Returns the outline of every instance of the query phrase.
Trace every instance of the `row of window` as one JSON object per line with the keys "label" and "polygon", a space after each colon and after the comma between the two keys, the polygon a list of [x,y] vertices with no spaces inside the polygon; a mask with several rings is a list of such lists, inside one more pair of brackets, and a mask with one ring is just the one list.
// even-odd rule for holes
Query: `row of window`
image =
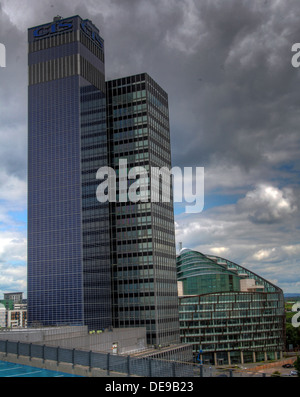
{"label": "row of window", "polygon": [[146,90],[144,89],[142,90],[138,90],[134,92],[114,96],[111,98],[108,91],[108,95],[107,99],[108,105],[117,106],[118,106],[131,103],[132,105],[133,103],[142,101],[146,99]]}
{"label": "row of window", "polygon": [[107,84],[109,89],[118,87],[122,87],[127,85],[131,85],[140,84],[140,82],[144,82],[145,80],[145,74],[137,74],[139,75],[130,76],[112,80],[108,81]]}
{"label": "row of window", "polygon": [[79,41],[87,48],[98,58],[104,63],[104,54],[103,50],[99,48],[96,44],[81,31],[77,30],[78,31],[66,32],[62,33],[49,36],[50,37],[43,38],[29,42],[28,47],[29,54],[39,51],[68,44]]}
{"label": "row of window", "polygon": [[37,63],[29,66],[29,85],[33,85],[76,75],[80,75],[83,77],[93,85],[103,92],[105,92],[105,79],[103,73],[84,58],[77,54],[73,54],[73,55],[57,58],[44,62]]}
{"label": "row of window", "polygon": [[70,32],[67,32],[50,36],[50,37],[43,38],[29,42],[29,53],[35,52],[62,45],[71,43],[78,40],[79,38],[78,32],[74,31]]}
{"label": "row of window", "polygon": [[131,129],[125,129],[119,133],[118,130],[114,130],[114,134],[111,137],[114,142],[114,143],[111,144],[115,145],[119,143],[119,142],[122,143],[122,141],[126,140],[130,140],[143,136],[143,135],[147,137],[148,135],[148,129],[146,128],[135,128]]}
{"label": "row of window", "polygon": [[80,57],[79,54],[75,54],[59,58],[58,58],[44,62],[37,63],[29,66],[29,85],[32,85],[67,77],[79,74],[79,61]]}
{"label": "row of window", "polygon": [[180,298],[180,304],[183,306],[187,304],[196,303],[194,304],[215,303],[239,302],[248,301],[250,302],[255,301],[261,301],[263,302],[268,301],[272,301],[276,302],[280,301],[280,293],[272,293],[266,294],[241,292],[239,293],[234,293],[214,294],[205,296],[193,297],[187,298],[189,297]]}
{"label": "row of window", "polygon": [[132,104],[132,103],[127,104],[121,107],[119,105],[117,108],[113,106],[113,110],[112,115],[114,118],[121,117],[132,116],[132,115],[147,111],[147,107],[146,100],[142,100],[136,102]]}

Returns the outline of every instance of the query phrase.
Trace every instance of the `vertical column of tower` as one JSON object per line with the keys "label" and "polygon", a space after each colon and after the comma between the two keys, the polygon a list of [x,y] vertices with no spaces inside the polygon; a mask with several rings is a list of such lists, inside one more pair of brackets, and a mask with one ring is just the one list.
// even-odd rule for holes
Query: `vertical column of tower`
{"label": "vertical column of tower", "polygon": [[[28,33],[29,39],[28,136],[28,325],[83,324],[82,257],[80,153],[80,121],[79,114],[80,104],[78,67],[77,62],[78,44],[75,32],[74,20],[63,20],[29,29]],[[64,29],[59,30],[59,25],[64,23]],[[56,35],[55,30],[60,31]]]}
{"label": "vertical column of tower", "polygon": [[112,323],[111,312],[111,276],[109,222],[109,203],[101,203],[97,201],[96,192],[99,182],[96,178],[97,170],[101,167],[108,165],[107,148],[106,101],[105,73],[104,64],[104,41],[99,35],[98,29],[88,21],[83,21],[80,33],[81,50],[80,67],[81,122],[81,167],[82,189],[82,223],[83,245],[83,278],[85,323],[91,329],[96,330],[109,327]]}
{"label": "vertical column of tower", "polygon": [[[170,343],[179,343],[178,297],[177,286],[175,232],[172,183],[170,178],[169,192],[163,190],[167,187],[162,185],[166,182],[161,178],[158,189],[158,201],[151,200],[153,251],[154,274],[155,284],[157,332],[158,343],[162,345]],[[161,170],[164,167],[171,172],[171,149],[169,119],[168,94],[148,75],[146,75],[146,83],[148,118],[149,154],[149,160],[150,170],[154,167]],[[151,179],[151,190],[155,188]]]}
{"label": "vertical column of tower", "polygon": [[[128,196],[126,201],[120,201],[120,191],[117,189],[117,203],[111,203],[111,255],[113,267],[113,291],[114,325],[120,327],[146,327],[149,344],[166,344],[179,342],[179,326],[178,322],[175,245],[172,196],[169,203],[151,203],[150,186],[148,201],[131,202]],[[120,159],[127,162],[125,173],[134,167],[143,167],[148,173],[150,182],[151,166],[171,168],[171,162],[167,96],[159,86],[146,74],[141,74],[107,82],[108,104],[107,108],[108,122],[109,160],[111,168],[117,169]],[[126,181],[128,189],[133,181]]]}
{"label": "vertical column of tower", "polygon": [[103,206],[96,199],[96,173],[98,168],[107,164],[106,151],[107,146],[106,139],[104,55],[103,42],[96,27],[89,21],[76,16],[64,19],[57,18],[52,22],[29,29],[29,85],[28,94],[29,98],[28,145],[28,323],[46,325],[72,324],[88,325],[93,330],[111,325],[109,239],[109,205]]}

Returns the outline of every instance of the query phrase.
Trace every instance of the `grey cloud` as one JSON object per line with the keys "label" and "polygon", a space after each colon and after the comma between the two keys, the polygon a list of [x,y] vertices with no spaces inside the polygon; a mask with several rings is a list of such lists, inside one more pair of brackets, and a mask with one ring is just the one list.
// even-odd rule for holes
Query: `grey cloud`
{"label": "grey cloud", "polygon": [[[118,0],[109,1],[102,4],[97,1],[75,2],[53,2],[31,2],[28,26],[49,20],[56,14],[66,15],[78,13],[93,20],[100,28],[106,44],[106,73],[107,79],[147,71],[169,92],[172,141],[173,163],[180,166],[196,165],[208,167],[216,163],[223,165],[238,165],[247,173],[252,168],[272,168],[268,154],[284,150],[284,145],[277,147],[277,138],[283,134],[287,137],[294,133],[298,118],[295,113],[295,106],[299,101],[297,71],[292,68],[290,63],[292,42],[299,41],[300,33],[297,20],[297,3],[292,0],[288,2],[271,2],[230,0],[225,2],[206,0],[199,1],[187,0],[122,1]],[[293,158],[300,157],[298,147]]]}
{"label": "grey cloud", "polygon": [[270,223],[279,222],[287,219],[293,215],[298,209],[295,198],[292,191],[288,189],[281,190],[270,185],[259,185],[254,190],[247,193],[245,197],[237,202],[237,211],[247,213],[249,219],[254,223]]}
{"label": "grey cloud", "polygon": [[[292,12],[288,7],[283,13],[283,5],[278,10],[260,6],[257,1],[252,9],[250,2],[211,2],[205,15],[205,23],[208,28],[207,34],[199,44],[198,53],[190,57],[185,71],[190,77],[188,88],[180,87],[181,99],[186,93],[185,118],[178,120],[173,132],[175,136],[174,152],[178,162],[182,164],[196,163],[207,166],[216,161],[226,164],[237,164],[246,170],[253,167],[260,167],[267,162],[265,152],[274,149],[275,155],[279,147],[273,146],[273,141],[283,133],[287,136],[295,132],[295,107],[300,95],[295,88],[298,78],[296,71],[290,65],[290,44],[300,36],[298,24],[291,25],[290,16]],[[235,13],[231,13],[227,3],[234,5]],[[289,27],[289,34],[284,33],[284,25]],[[196,77],[201,76],[201,83],[197,84]],[[194,87],[192,88],[192,75]],[[182,110],[178,115],[182,116]]]}

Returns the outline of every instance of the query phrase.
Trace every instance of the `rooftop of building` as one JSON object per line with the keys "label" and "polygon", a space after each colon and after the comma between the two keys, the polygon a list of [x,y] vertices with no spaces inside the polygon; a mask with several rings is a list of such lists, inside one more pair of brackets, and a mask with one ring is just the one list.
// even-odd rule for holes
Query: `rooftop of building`
{"label": "rooftop of building", "polygon": [[[191,286],[193,282],[196,283],[195,278],[208,278],[213,276],[227,278],[233,281],[227,281],[227,288],[229,288],[229,283],[231,283],[231,291],[250,292],[283,292],[280,288],[250,270],[227,259],[213,255],[206,255],[200,252],[187,248],[181,248],[176,260],[177,262],[177,269],[178,281],[188,280],[189,286]],[[226,292],[226,286],[224,290],[217,290],[217,284],[209,287],[209,282],[206,284],[207,288],[207,292]],[[190,291],[191,295],[195,295],[195,289]],[[205,285],[200,283],[197,285]]]}

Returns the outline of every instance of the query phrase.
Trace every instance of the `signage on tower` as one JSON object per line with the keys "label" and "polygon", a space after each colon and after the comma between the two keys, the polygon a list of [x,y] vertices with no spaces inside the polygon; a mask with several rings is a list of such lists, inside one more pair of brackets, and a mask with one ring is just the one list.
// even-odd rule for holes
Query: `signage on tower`
{"label": "signage on tower", "polygon": [[59,33],[73,29],[73,20],[69,20],[71,21],[56,21],[51,24],[39,27],[34,30],[33,35],[36,38],[46,37],[46,36],[54,34]]}
{"label": "signage on tower", "polygon": [[103,50],[103,42],[101,38],[97,32],[91,27],[89,23],[91,21],[87,20],[83,20],[80,25],[83,32],[91,38],[95,43],[97,45]]}

